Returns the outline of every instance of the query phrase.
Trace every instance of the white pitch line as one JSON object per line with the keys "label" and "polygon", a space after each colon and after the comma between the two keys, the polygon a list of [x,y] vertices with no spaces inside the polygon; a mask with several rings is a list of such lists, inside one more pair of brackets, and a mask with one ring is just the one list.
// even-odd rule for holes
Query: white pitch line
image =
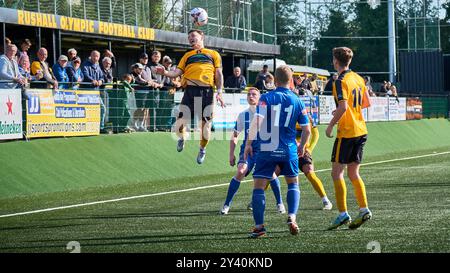
{"label": "white pitch line", "polygon": [[[10,214],[0,215],[0,218],[4,218],[25,215],[40,213],[59,210],[80,207],[102,204],[131,200],[150,197],[159,196],[177,193],[187,192],[205,189],[226,186],[230,183],[225,183],[221,184],[198,187],[187,189],[171,191],[151,194],[140,195],[107,200],[91,202],[57,207],[37,210],[15,213]],[[401,158],[388,160],[378,161],[366,163],[361,164],[361,166],[365,166],[392,162],[408,160],[442,155],[446,154],[450,154],[450,150],[446,152],[436,153],[417,156]],[[327,169],[316,170],[315,172],[320,172],[329,171],[332,169],[331,168]],[[253,179],[248,180],[244,180],[240,183],[243,183],[253,181]]]}

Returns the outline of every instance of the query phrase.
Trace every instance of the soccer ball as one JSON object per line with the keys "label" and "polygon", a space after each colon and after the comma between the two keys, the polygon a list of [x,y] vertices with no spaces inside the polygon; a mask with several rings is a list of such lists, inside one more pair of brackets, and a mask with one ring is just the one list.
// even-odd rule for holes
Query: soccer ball
{"label": "soccer ball", "polygon": [[190,13],[192,22],[196,26],[202,26],[208,23],[208,15],[206,11],[202,8],[193,8]]}

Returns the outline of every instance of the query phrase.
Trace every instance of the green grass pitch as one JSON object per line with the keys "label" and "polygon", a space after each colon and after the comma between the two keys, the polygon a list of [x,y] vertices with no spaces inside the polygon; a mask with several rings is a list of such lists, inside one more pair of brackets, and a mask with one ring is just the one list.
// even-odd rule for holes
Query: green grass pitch
{"label": "green grass pitch", "polygon": [[[169,149],[160,161],[166,164],[172,160],[175,164],[188,165],[192,172],[183,174],[184,168],[177,165],[173,174],[155,173],[156,178],[146,180],[149,171],[142,168],[147,164],[155,164],[154,154],[147,154],[145,149],[136,155],[135,159],[148,158],[146,164],[139,162],[134,170],[132,158],[118,148],[128,158],[121,165],[112,160],[91,167],[85,166],[88,170],[98,169],[98,173],[91,173],[99,182],[93,185],[87,174],[75,171],[85,164],[96,162],[94,155],[88,154],[84,163],[78,161],[75,151],[72,157],[73,165],[65,169],[59,166],[57,158],[50,162],[61,168],[52,175],[50,167],[45,168],[45,162],[36,163],[42,171],[33,170],[33,161],[23,157],[22,150],[35,158],[52,156],[45,153],[46,145],[56,146],[53,155],[63,154],[59,149],[66,148],[66,157],[70,146],[75,150],[90,143],[100,151],[108,151],[119,141],[131,149],[132,143],[148,142],[147,134],[85,138],[39,140],[28,143],[9,142],[0,144],[2,160],[21,161],[22,176],[9,174],[19,170],[1,167],[0,215],[147,194],[161,193],[217,185],[212,187],[140,198],[25,215],[0,218],[0,252],[71,252],[65,248],[70,241],[80,242],[81,252],[206,252],[210,253],[237,252],[370,252],[367,245],[374,241],[380,244],[381,252],[450,252],[450,152],[450,143],[448,139],[440,141],[433,139],[433,135],[439,138],[450,131],[448,120],[415,123],[417,131],[409,128],[411,123],[397,123],[392,127],[376,124],[369,124],[369,138],[364,163],[393,160],[385,163],[370,164],[361,168],[361,174],[366,184],[369,203],[374,218],[357,230],[349,230],[344,227],[334,231],[325,230],[337,214],[337,210],[322,211],[320,199],[304,177],[300,176],[301,202],[298,217],[300,232],[298,236],[289,235],[285,215],[277,214],[272,191],[266,191],[266,223],[268,237],[248,240],[247,236],[253,224],[252,215],[245,208],[251,197],[252,182],[242,183],[228,216],[217,215],[226,195],[227,185],[235,169],[226,166],[228,142],[218,141],[209,147],[208,152],[219,151],[225,154],[216,157],[209,154],[204,166],[195,166],[196,142],[188,142],[189,147],[181,154],[176,153],[174,141],[160,142],[162,147],[156,147],[157,152]],[[331,200],[335,201],[328,161],[332,141],[322,136],[315,156],[318,173]],[[351,184],[347,179],[349,213],[356,217],[357,207]],[[412,132],[422,139],[410,142],[394,135],[398,129],[410,139]],[[122,167],[113,178],[106,173],[117,169],[114,164]],[[283,198],[285,202],[286,186],[281,178]],[[24,176],[35,172],[34,181]],[[17,152],[7,156],[8,148]],[[436,132],[421,132],[422,127]],[[396,160],[421,155],[425,157]],[[117,156],[110,151],[109,158]],[[105,144],[103,149],[97,142]],[[381,128],[376,134],[375,127]],[[64,172],[69,178],[64,180]]]}

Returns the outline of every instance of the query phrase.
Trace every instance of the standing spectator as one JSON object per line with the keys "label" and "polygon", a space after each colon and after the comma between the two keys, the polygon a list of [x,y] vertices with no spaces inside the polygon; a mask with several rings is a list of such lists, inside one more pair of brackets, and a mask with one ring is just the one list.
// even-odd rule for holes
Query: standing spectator
{"label": "standing spectator", "polygon": [[15,58],[17,52],[17,48],[14,44],[6,45],[5,54],[0,57],[0,81],[11,81],[9,82],[0,82],[0,88],[7,88],[7,89],[20,87],[27,84],[27,79],[22,76],[19,72],[18,64]]}
{"label": "standing spectator", "polygon": [[[95,89],[99,89],[99,87],[103,85],[104,77],[103,72],[99,64],[100,54],[97,50],[93,50],[90,55],[89,59],[84,63],[82,68],[84,80],[83,81],[87,83],[90,83],[91,87]],[[105,97],[105,91],[101,90],[100,93],[101,100],[100,101],[101,114],[100,129],[100,133],[105,133],[106,110]]]}
{"label": "standing spectator", "polygon": [[45,83],[32,83],[32,87],[37,88],[50,88],[57,89],[58,87],[58,82],[55,77],[46,60],[48,56],[48,51],[44,48],[40,48],[37,53],[38,59],[39,60],[34,61],[31,66],[31,74],[34,76],[38,75],[42,73],[43,77],[42,79],[37,79],[40,80],[44,80],[47,82]]}
{"label": "standing spectator", "polygon": [[390,88],[387,93],[388,93],[388,96],[393,97],[395,97],[398,104],[399,103],[400,103],[397,92],[397,89],[395,85],[391,84]]}
{"label": "standing spectator", "polygon": [[3,46],[3,45],[7,46],[13,43],[11,41],[8,37],[5,37],[4,42],[5,43],[0,43],[0,53],[4,54],[5,50]]}
{"label": "standing spectator", "polygon": [[[68,87],[67,82],[69,82],[69,78],[65,69],[66,66],[68,62],[68,59],[66,55],[62,55],[58,58],[58,62],[53,65],[52,69],[56,79],[59,83],[59,88],[63,89],[67,89]],[[65,83],[67,84],[62,84]]]}
{"label": "standing spectator", "polygon": [[259,72],[256,78],[256,83],[255,81],[254,87],[258,88],[259,90],[263,90],[265,87],[266,78],[270,73],[268,70],[268,65],[263,65],[263,69]]}
{"label": "standing spectator", "polygon": [[159,84],[163,84],[164,82],[164,76],[156,73],[156,68],[159,67],[165,68],[160,63],[161,57],[161,53],[158,51],[153,51],[151,55],[151,60],[148,65],[150,68],[152,72],[152,78],[155,82]]}
{"label": "standing spectator", "polygon": [[[181,87],[181,78],[179,77],[175,78],[165,77],[164,83],[164,87],[168,90],[171,95],[175,93],[177,89]],[[162,65],[165,67],[166,71],[173,71],[176,69],[175,68],[171,59],[169,56],[164,56],[162,60]]]}
{"label": "standing spectator", "polygon": [[332,76],[327,82],[325,86],[324,91],[332,92],[332,88],[333,84],[338,78],[338,74],[336,73],[335,72]]}
{"label": "standing spectator", "polygon": [[147,103],[148,88],[149,84],[146,80],[144,80],[142,76],[144,67],[141,63],[136,63],[131,67],[132,71],[131,75],[134,77],[134,82],[140,86],[136,86],[135,98],[136,96],[136,105],[137,109],[134,113],[134,127],[139,131],[144,132],[148,132],[148,127],[150,123],[149,116],[149,109]]}
{"label": "standing spectator", "polygon": [[67,52],[67,56],[69,61],[73,61],[77,55],[77,53],[76,49],[72,48],[70,48]]}
{"label": "standing spectator", "polygon": [[113,52],[108,49],[105,49],[102,56],[102,59],[106,57],[109,57],[111,60],[111,68],[113,69],[117,67],[117,64],[116,59],[113,53]]}
{"label": "standing spectator", "polygon": [[310,80],[308,77],[309,76],[305,73],[301,76],[302,81],[300,85],[299,95],[303,95],[307,94],[308,91],[311,91],[312,87]]}
{"label": "standing spectator", "polygon": [[146,85],[153,88],[161,88],[163,85],[153,81],[153,74],[151,69],[148,65],[147,67],[148,61],[148,54],[144,53],[142,53],[139,58],[139,63],[143,66],[143,70],[141,76],[136,79],[138,84],[145,85]]}
{"label": "standing spectator", "polygon": [[18,58],[17,62],[20,64],[22,59],[26,59],[27,61],[27,62],[22,63],[28,67],[22,67],[29,71],[30,69],[30,59],[28,53],[28,51],[32,45],[30,40],[28,39],[24,39],[22,42],[20,48],[22,49],[17,53]]}
{"label": "standing spectator", "polygon": [[113,82],[113,78],[112,63],[112,59],[108,57],[104,57],[102,60],[102,66],[101,66],[104,77],[103,76],[104,81],[102,82],[107,83],[111,83]]}
{"label": "standing spectator", "polygon": [[229,76],[226,80],[224,86],[226,88],[232,88],[235,90],[230,90],[231,92],[229,93],[239,93],[243,90],[244,90],[247,84],[246,81],[245,77],[241,74],[241,70],[240,67],[235,67],[233,70],[233,75]]}
{"label": "standing spectator", "polygon": [[98,51],[95,50],[91,52],[89,59],[85,61],[82,68],[84,80],[84,82],[91,83],[91,87],[98,89],[103,83],[104,79],[104,75],[102,70],[99,64],[100,54]]}
{"label": "standing spectator", "polygon": [[72,85],[72,89],[77,89],[79,88],[79,84],[81,81],[82,83],[84,78],[82,70],[80,66],[81,66],[81,61],[80,57],[76,56],[77,57],[74,57],[73,61],[69,62],[65,69],[68,76],[69,81]]}

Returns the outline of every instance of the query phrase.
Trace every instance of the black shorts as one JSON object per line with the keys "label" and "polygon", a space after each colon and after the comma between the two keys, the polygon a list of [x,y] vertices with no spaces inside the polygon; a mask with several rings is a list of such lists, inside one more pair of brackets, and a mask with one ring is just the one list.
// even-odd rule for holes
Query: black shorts
{"label": "black shorts", "polygon": [[[188,108],[190,112],[189,114],[192,119],[196,115],[200,117],[201,116],[202,120],[208,121],[212,119],[213,112],[214,92],[211,87],[207,87],[187,86],[184,91],[184,94],[181,103],[180,108],[179,119],[186,115],[186,111],[187,109],[182,106],[184,106]],[[200,103],[201,105],[201,113],[200,110]]]}
{"label": "black shorts", "polygon": [[299,170],[303,172],[302,170],[303,166],[308,165],[309,165],[313,164],[313,160],[311,154],[308,152],[306,150],[303,156],[304,157],[299,157]]}
{"label": "black shorts", "polygon": [[336,138],[333,148],[331,162],[337,162],[343,164],[349,164],[354,162],[361,163],[363,155],[364,146],[367,140],[367,135],[357,137],[353,138]]}

